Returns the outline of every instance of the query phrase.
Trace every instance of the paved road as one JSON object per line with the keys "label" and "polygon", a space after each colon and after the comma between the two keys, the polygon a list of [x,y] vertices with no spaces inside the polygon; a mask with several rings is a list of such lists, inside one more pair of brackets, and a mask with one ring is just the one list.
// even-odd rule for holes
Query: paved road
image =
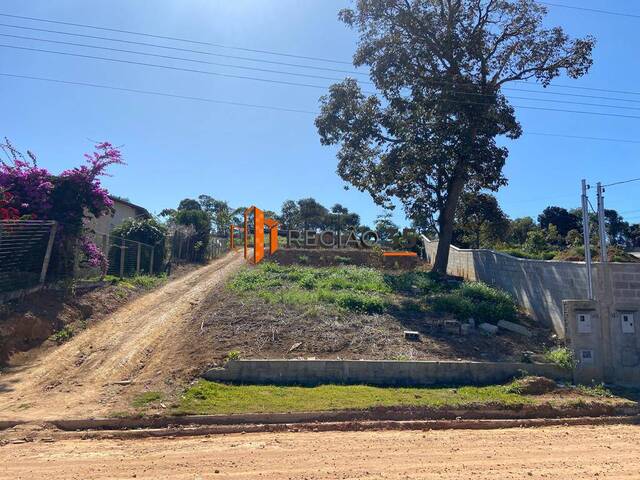
{"label": "paved road", "polygon": [[269,433],[171,439],[119,440],[69,440],[50,443],[30,443],[0,447],[0,479],[96,479],[119,478],[156,479],[294,479],[298,480],[341,479],[441,479],[454,480],[543,479],[573,480],[594,479],[640,479],[640,426],[608,426],[604,427],[559,427],[531,429],[428,431],[344,432],[314,433]]}

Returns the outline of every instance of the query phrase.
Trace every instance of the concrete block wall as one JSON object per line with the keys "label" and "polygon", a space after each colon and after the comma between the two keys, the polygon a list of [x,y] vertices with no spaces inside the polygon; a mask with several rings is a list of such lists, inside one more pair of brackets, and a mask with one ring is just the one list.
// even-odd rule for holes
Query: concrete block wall
{"label": "concrete block wall", "polygon": [[[520,259],[506,254],[484,249],[475,250],[463,249],[451,246],[447,271],[451,275],[459,276],[472,281],[482,281],[500,288],[512,294],[523,308],[535,319],[553,328],[562,339],[566,336],[563,313],[563,300],[583,300],[588,298],[588,283],[585,262],[569,262]],[[640,300],[640,263],[607,263],[604,267],[596,261],[592,267],[594,295],[597,300],[621,302],[632,300]],[[436,255],[438,242],[433,242],[422,236],[427,259],[431,264]]]}
{"label": "concrete block wall", "polygon": [[554,365],[546,364],[481,362],[396,361],[319,360],[241,360],[229,362],[224,368],[214,368],[204,373],[203,377],[207,380],[247,384],[299,385],[308,386],[327,384],[361,384],[388,387],[395,386],[470,385],[487,385],[503,383],[526,372],[531,375],[543,376],[561,381],[571,380],[571,372],[559,368]]}

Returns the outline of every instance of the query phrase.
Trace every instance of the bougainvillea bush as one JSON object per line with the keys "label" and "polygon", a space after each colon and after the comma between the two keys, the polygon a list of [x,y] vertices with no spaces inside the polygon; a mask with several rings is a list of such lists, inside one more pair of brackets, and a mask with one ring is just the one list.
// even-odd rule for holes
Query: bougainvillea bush
{"label": "bougainvillea bush", "polygon": [[91,216],[98,217],[112,212],[113,202],[109,197],[108,192],[101,184],[100,178],[107,175],[106,171],[111,165],[124,164],[120,150],[107,142],[96,144],[93,154],[85,154],[85,164],[62,172],[58,175],[54,175],[46,169],[38,166],[36,157],[29,151],[26,158],[8,140],[1,146],[9,161],[0,161],[0,192],[2,192],[0,207],[7,211],[7,219],[24,218],[47,220],[54,220],[59,222],[53,266],[63,272],[68,272],[73,262],[75,245],[79,244],[91,266],[99,268],[105,273],[107,266],[106,256],[86,235],[85,219]]}

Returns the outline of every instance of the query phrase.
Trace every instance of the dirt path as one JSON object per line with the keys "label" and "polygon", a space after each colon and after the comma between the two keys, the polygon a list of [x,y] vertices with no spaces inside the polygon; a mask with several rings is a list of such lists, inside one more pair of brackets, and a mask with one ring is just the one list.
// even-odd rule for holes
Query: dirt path
{"label": "dirt path", "polygon": [[532,429],[429,431],[254,434],[174,439],[152,439],[132,441],[102,440],[81,440],[13,445],[0,447],[0,478],[15,479],[125,478],[150,479],[293,479],[445,479],[449,480],[546,479],[640,479],[640,426],[609,426],[605,427],[560,427]]}
{"label": "dirt path", "polygon": [[199,362],[206,362],[206,352],[198,352],[198,341],[192,341],[200,333],[200,324],[188,314],[213,290],[220,287],[224,279],[243,264],[242,255],[231,252],[225,257],[174,281],[126,305],[94,326],[90,327],[60,347],[44,353],[36,358],[34,363],[13,368],[0,375],[0,419],[37,419],[98,416],[117,410],[119,406],[128,405],[133,394],[144,390],[168,387],[173,383],[198,374]]}

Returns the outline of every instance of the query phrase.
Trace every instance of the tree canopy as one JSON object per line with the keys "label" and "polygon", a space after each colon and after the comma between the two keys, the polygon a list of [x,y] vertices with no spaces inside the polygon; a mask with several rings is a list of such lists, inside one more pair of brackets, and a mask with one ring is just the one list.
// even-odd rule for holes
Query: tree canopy
{"label": "tree canopy", "polygon": [[502,91],[503,86],[513,81],[534,80],[546,86],[562,72],[574,79],[584,75],[592,65],[593,38],[570,39],[560,27],[548,28],[543,25],[546,8],[531,0],[357,0],[355,8],[341,11],[338,18],[359,32],[359,42],[353,61],[356,67],[369,66],[371,80],[377,91],[373,94],[363,91],[357,81],[349,78],[330,87],[329,94],[321,98],[321,112],[315,122],[323,145],[339,144],[337,174],[358,189],[370,193],[376,203],[392,209],[394,197],[400,200],[409,218],[428,223],[438,232],[439,241],[434,270],[445,273],[458,201],[463,191],[496,190],[507,182],[501,172],[509,151],[495,142],[499,135],[516,140],[522,133],[513,108]]}

